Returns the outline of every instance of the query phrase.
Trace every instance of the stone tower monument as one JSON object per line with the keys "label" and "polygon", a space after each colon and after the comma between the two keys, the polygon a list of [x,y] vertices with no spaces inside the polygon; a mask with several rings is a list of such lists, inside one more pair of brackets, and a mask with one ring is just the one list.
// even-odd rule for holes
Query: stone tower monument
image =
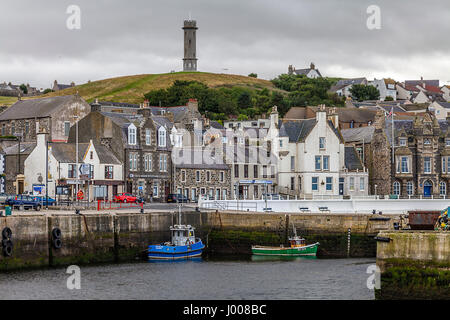
{"label": "stone tower monument", "polygon": [[197,71],[196,45],[196,32],[197,28],[195,20],[185,20],[183,29],[184,31],[184,52],[183,67],[183,71]]}

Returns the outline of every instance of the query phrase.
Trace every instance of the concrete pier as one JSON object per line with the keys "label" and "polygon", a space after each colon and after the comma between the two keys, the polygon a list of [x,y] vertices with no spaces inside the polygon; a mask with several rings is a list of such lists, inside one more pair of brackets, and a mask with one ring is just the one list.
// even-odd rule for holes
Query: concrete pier
{"label": "concrete pier", "polygon": [[[177,222],[177,212],[153,212],[141,214],[138,210],[128,212],[85,212],[81,215],[61,212],[26,213],[4,217],[0,217],[0,231],[7,227],[12,231],[13,250],[11,256],[0,255],[0,270],[10,270],[23,268],[124,261],[145,258],[145,250],[149,244],[163,242],[169,240],[169,226]],[[348,235],[350,231],[350,256],[360,257],[364,256],[375,257],[376,243],[373,238],[380,230],[393,230],[393,223],[399,221],[399,216],[382,216],[346,214],[303,214],[220,212],[210,211],[182,213],[182,223],[196,226],[197,234],[207,246],[206,252],[213,253],[248,254],[252,244],[273,245],[286,244],[288,236],[292,234],[292,224],[296,227],[297,233],[305,237],[308,243],[320,241],[319,254],[323,256],[348,256]],[[52,233],[55,228],[60,228],[62,247],[56,248]]]}
{"label": "concrete pier", "polygon": [[450,232],[422,231],[383,231],[377,235],[384,240],[377,243],[377,265],[380,269],[381,275],[381,288],[376,291],[376,299],[450,299]]}

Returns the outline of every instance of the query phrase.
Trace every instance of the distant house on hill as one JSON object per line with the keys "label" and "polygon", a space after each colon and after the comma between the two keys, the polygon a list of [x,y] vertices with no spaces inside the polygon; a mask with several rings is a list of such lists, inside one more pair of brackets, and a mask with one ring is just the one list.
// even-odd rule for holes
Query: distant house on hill
{"label": "distant house on hill", "polygon": [[380,94],[379,100],[383,101],[388,97],[392,97],[393,100],[397,100],[397,95],[396,84],[395,80],[387,78],[383,79],[373,79],[375,80],[369,82],[369,85],[373,85],[374,86],[379,90]]}
{"label": "distant house on hill", "polygon": [[300,69],[296,69],[291,65],[289,65],[288,70],[288,74],[291,74],[304,75],[309,78],[321,78],[322,76],[319,70],[315,68],[315,67],[314,63],[310,63],[310,68]]}
{"label": "distant house on hill", "polygon": [[67,89],[73,87],[75,87],[75,83],[73,82],[72,81],[70,85],[64,84],[58,84],[57,80],[55,80],[53,85],[52,90],[56,92],[57,91]]}
{"label": "distant house on hill", "polygon": [[450,85],[445,85],[441,87],[441,91],[443,92],[443,96],[444,100],[447,100],[445,101],[450,102]]}
{"label": "distant house on hill", "polygon": [[365,78],[353,78],[351,79],[343,79],[339,80],[336,84],[329,89],[329,93],[330,92],[336,93],[339,97],[340,96],[350,97],[351,95],[350,90],[354,84],[363,85],[367,85],[367,79]]}

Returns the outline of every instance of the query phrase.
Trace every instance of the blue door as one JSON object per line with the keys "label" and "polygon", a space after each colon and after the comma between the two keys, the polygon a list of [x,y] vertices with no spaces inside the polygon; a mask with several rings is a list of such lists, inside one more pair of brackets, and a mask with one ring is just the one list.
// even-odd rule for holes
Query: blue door
{"label": "blue door", "polygon": [[432,192],[432,183],[428,181],[427,180],[424,184],[424,196],[431,196]]}

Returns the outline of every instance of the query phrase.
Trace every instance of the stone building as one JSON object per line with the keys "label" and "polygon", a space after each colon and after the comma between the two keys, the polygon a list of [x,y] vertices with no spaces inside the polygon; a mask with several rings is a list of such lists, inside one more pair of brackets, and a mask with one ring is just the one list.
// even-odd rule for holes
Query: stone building
{"label": "stone building", "polygon": [[[450,161],[450,135],[449,126],[450,118],[443,120],[438,120],[432,113],[418,114],[412,118],[398,119],[394,116],[394,122],[391,118],[386,119],[385,113],[380,110],[377,114],[377,118],[373,127],[343,130],[343,134],[346,144],[355,146],[360,153],[364,149],[363,156],[365,166],[369,168],[370,185],[371,193],[379,195],[394,195],[402,197],[418,196],[427,197],[440,197],[449,195]],[[394,145],[394,154],[391,150]]]}
{"label": "stone building", "polygon": [[22,142],[36,142],[36,133],[43,132],[48,133],[50,141],[57,142],[67,142],[70,128],[80,119],[86,116],[90,111],[90,105],[78,95],[63,96],[25,100],[18,100],[17,102],[0,114],[0,136],[20,136]]}
{"label": "stone building", "polygon": [[[169,134],[173,125],[168,117],[152,115],[150,107],[141,108],[137,114],[110,112],[102,112],[98,105],[93,104],[91,113],[79,122],[79,142],[85,142],[93,141],[109,148],[123,165],[123,177],[125,185],[125,191],[136,195],[140,195],[148,200],[152,198],[156,200],[164,201],[166,196],[173,188],[171,181],[171,151],[172,147]],[[69,142],[75,142],[75,131],[71,128]]]}
{"label": "stone building", "polygon": [[56,79],[52,87],[52,90],[56,92],[57,91],[58,91],[70,88],[75,87],[75,83],[73,82],[72,81],[69,85],[65,84],[59,84]]}
{"label": "stone building", "polygon": [[197,201],[199,197],[207,195],[210,199],[225,200],[232,198],[231,189],[231,173],[230,166],[224,163],[221,154],[211,154],[209,149],[201,148],[185,148],[173,153],[174,157],[172,158],[175,174],[174,182],[175,188],[175,193],[179,194],[183,194],[192,201]]}

